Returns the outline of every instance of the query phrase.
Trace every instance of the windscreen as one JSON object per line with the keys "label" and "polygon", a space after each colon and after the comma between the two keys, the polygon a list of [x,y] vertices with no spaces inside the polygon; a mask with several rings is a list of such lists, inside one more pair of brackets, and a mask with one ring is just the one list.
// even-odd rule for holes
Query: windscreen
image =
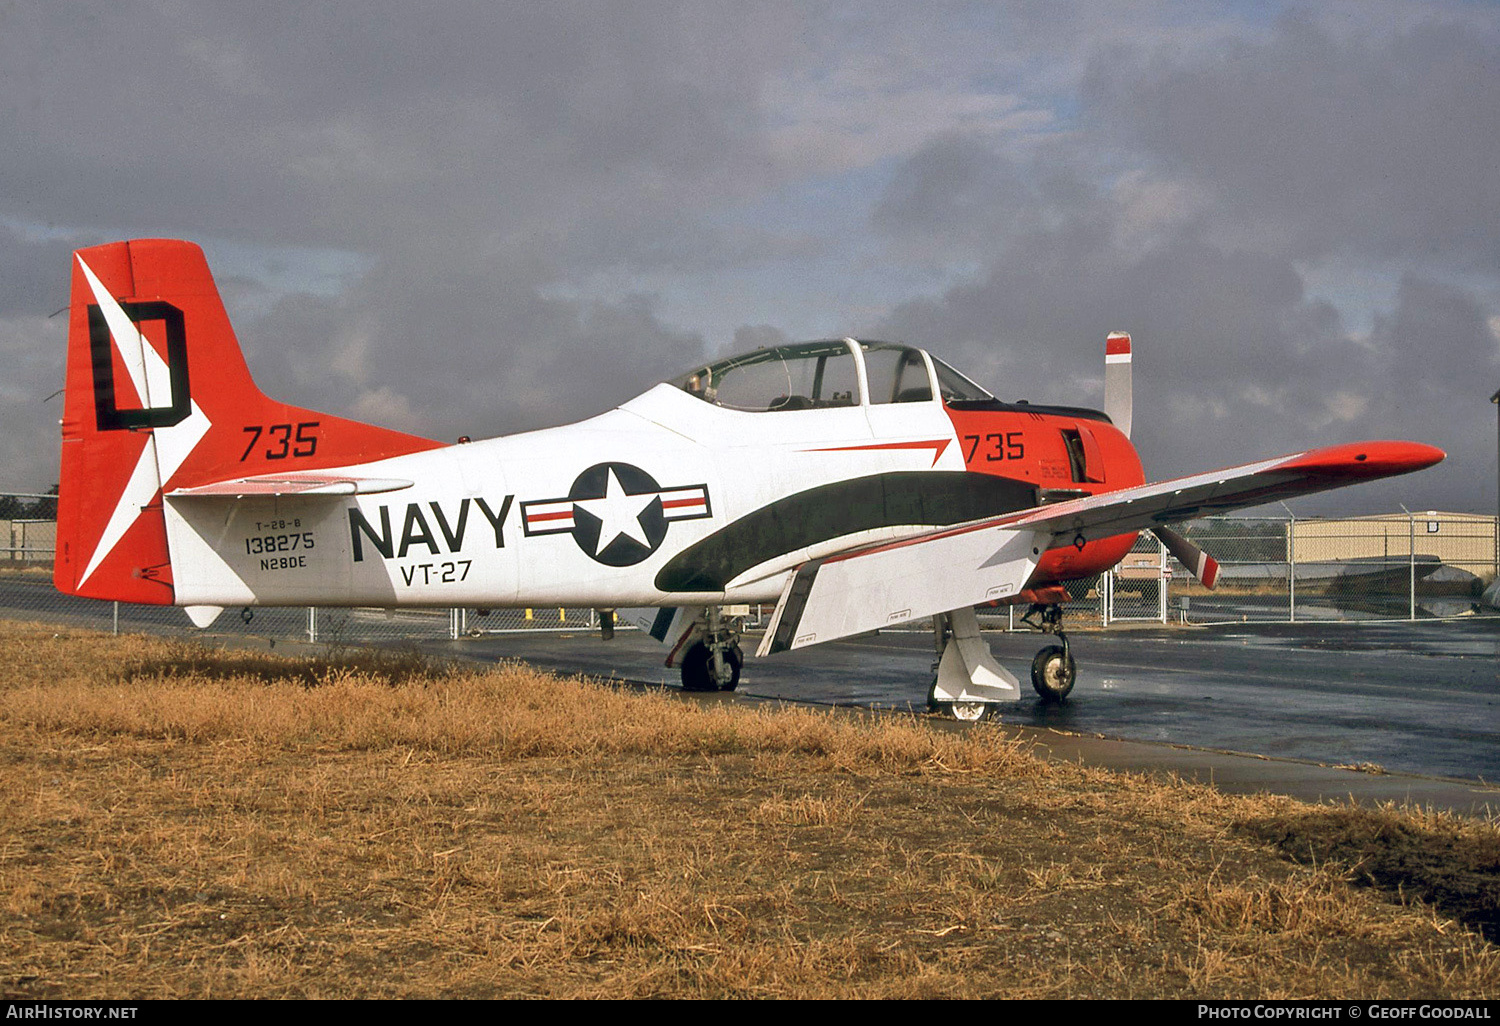
{"label": "windscreen", "polygon": [[940,392],[944,401],[985,400],[994,398],[991,394],[939,359],[934,356],[932,360],[937,375]]}
{"label": "windscreen", "polygon": [[751,412],[774,412],[854,406],[859,404],[858,372],[854,355],[848,343],[841,340],[762,349],[705,365],[672,380],[672,384],[701,399],[729,409]]}

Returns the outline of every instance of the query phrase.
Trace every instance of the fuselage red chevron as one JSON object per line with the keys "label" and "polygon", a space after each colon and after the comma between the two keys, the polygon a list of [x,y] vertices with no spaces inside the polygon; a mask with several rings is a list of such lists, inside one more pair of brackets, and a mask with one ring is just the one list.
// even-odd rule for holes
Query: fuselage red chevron
{"label": "fuselage red chevron", "polygon": [[[879,610],[840,616],[841,630],[896,616],[928,616],[984,602],[1056,602],[1066,581],[1105,571],[1127,553],[1142,528],[1431,465],[1442,452],[1413,443],[1381,442],[1304,453],[1175,483],[1147,486],[1131,441],[1104,413],[1077,408],[1004,403],[918,348],[843,339],[761,350],[710,363],[581,423],[484,441],[444,444],[278,403],[261,394],[252,381],[200,249],[179,240],[137,240],[81,250],[74,257],[55,585],[62,591],[93,597],[191,607],[201,620],[209,607],[264,605],[656,607],[687,610],[700,635],[714,627],[702,610],[733,603],[776,602],[798,622],[783,628],[785,647],[796,647],[813,571],[833,563],[856,578],[835,605],[875,587],[858,574],[903,549],[921,570],[884,571]],[[1110,338],[1112,369],[1129,359],[1128,337]],[[953,549],[963,535],[979,537],[974,552]]]}

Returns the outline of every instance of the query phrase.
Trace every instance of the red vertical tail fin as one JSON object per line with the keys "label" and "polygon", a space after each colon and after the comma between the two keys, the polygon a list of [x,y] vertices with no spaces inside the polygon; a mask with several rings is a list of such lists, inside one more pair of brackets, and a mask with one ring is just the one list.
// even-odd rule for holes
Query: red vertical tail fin
{"label": "red vertical tail fin", "polygon": [[64,407],[55,584],[60,591],[92,597],[159,604],[173,602],[173,582],[162,509],[162,490],[261,473],[344,466],[439,446],[436,442],[294,407],[267,398],[254,384],[202,252],[195,244],[173,240],[136,240],[93,247],[74,253]]}

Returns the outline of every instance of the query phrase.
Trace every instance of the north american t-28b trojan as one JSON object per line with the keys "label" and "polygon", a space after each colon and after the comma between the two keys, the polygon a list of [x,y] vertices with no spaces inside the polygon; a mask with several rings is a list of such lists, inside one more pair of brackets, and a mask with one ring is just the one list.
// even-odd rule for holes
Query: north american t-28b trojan
{"label": "north american t-28b trojan", "polygon": [[1056,636],[1033,660],[1032,684],[1045,699],[1062,699],[1072,687],[1076,668],[1060,621],[1067,583],[1112,568],[1148,529],[1210,587],[1217,564],[1168,525],[1200,516],[1425,468],[1445,457],[1431,446],[1390,440],[1337,445],[1149,485],[1131,441],[1130,338],[1119,332],[1107,337],[1105,411],[1001,401],[931,354],[908,345],[839,339],[767,348],[704,364],[588,421],[489,440],[446,444],[272,401],[255,387],[200,248],[178,240],[131,240],[79,250],[73,259],[55,583],[62,592],[105,599],[181,606],[202,627],[227,606],[302,605],[467,607],[572,606],[619,610],[665,643],[687,689],[733,689],[742,669],[740,604],[776,603],[757,655],[766,655],[933,617],[940,656],[928,702],[969,719],[1021,694],[1017,679],[994,660],[978,629],[975,606],[1026,604],[1030,622]]}

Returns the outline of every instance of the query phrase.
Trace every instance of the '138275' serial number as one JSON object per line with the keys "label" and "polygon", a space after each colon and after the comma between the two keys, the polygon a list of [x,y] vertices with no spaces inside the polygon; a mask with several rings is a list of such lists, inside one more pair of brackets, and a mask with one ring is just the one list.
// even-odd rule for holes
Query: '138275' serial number
{"label": "'138275' serial number", "polygon": [[254,555],[295,551],[300,549],[307,550],[314,547],[314,536],[312,532],[303,532],[299,533],[267,535],[250,537],[245,540],[247,554]]}

